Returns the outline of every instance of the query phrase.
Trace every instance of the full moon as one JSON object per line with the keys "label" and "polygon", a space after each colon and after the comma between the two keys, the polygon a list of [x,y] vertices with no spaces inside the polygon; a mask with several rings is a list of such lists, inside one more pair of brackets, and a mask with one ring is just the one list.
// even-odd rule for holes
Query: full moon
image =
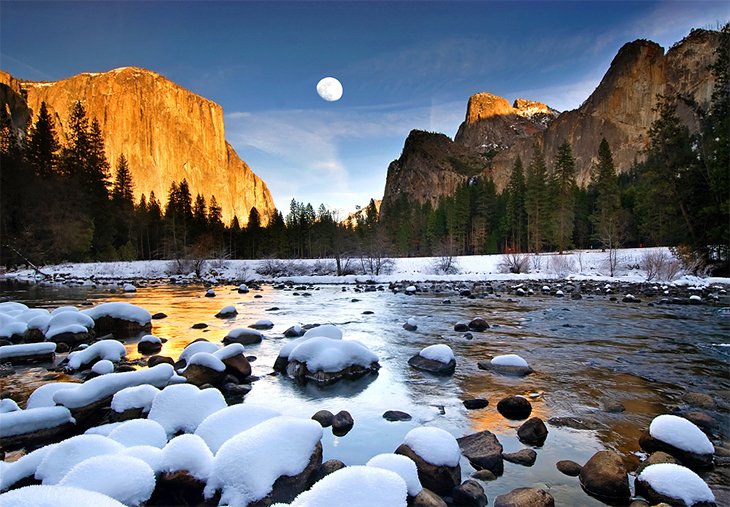
{"label": "full moon", "polygon": [[317,92],[322,99],[331,102],[339,100],[343,94],[343,87],[338,79],[331,77],[325,77],[319,81],[316,87]]}

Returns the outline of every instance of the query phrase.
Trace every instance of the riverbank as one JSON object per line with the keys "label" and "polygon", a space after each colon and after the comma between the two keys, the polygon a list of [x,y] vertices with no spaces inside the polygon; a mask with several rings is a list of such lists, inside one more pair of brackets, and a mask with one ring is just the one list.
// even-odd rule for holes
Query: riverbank
{"label": "riverbank", "polygon": [[211,259],[205,260],[164,260],[116,262],[70,263],[44,266],[37,270],[25,268],[0,274],[0,279],[22,282],[61,284],[128,283],[153,282],[157,281],[218,283],[287,282],[298,284],[354,284],[368,282],[382,283],[413,282],[470,282],[501,281],[518,283],[525,281],[558,280],[640,284],[647,282],[661,285],[707,287],[715,285],[730,285],[730,277],[701,277],[684,273],[668,248],[619,249],[612,254],[598,250],[574,250],[561,255],[557,253],[444,257],[384,258],[341,258],[341,270],[349,274],[337,276],[335,259],[280,260],[276,259],[242,260]]}

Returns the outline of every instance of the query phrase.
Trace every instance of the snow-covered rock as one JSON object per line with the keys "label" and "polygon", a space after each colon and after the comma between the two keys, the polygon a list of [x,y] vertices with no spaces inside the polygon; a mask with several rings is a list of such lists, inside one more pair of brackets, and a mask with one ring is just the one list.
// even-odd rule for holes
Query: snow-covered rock
{"label": "snow-covered rock", "polygon": [[94,336],[95,323],[91,317],[81,312],[61,312],[52,316],[48,324],[48,328],[45,332],[45,339],[59,343],[63,342],[71,344],[75,344],[85,342]]}
{"label": "snow-covered rock", "polygon": [[16,402],[9,398],[0,399],[0,413],[4,413],[13,412],[20,410],[20,409]]}
{"label": "snow-covered rock", "polygon": [[443,375],[450,375],[455,371],[456,361],[452,350],[447,344],[436,344],[424,348],[416,355],[410,358],[408,362],[414,368],[436,374]]}
{"label": "snow-covered rock", "polygon": [[222,379],[225,373],[226,367],[224,363],[213,354],[206,352],[198,352],[190,357],[185,368],[178,371],[185,378],[188,383],[198,386],[202,386],[206,384],[213,385],[217,385]]}
{"label": "snow-covered rock", "polygon": [[125,507],[122,503],[104,494],[75,487],[62,486],[32,485],[7,492],[0,495],[0,505],[16,507]]}
{"label": "snow-covered rock", "polygon": [[270,329],[274,327],[274,323],[271,320],[267,319],[261,319],[248,326],[249,328],[259,330],[266,330]]}
{"label": "snow-covered rock", "polygon": [[139,352],[146,355],[158,353],[162,347],[162,340],[157,336],[148,334],[143,336],[137,344],[138,353]]}
{"label": "snow-covered rock", "polygon": [[305,335],[299,344],[288,354],[287,375],[293,378],[314,380],[323,383],[328,383],[336,381],[342,378],[356,378],[379,369],[378,357],[360,342],[335,339],[322,336],[317,336],[307,339]]}
{"label": "snow-covered rock", "polygon": [[103,303],[92,308],[84,310],[80,313],[86,314],[94,320],[97,336],[103,336],[110,333],[117,339],[124,339],[135,336],[143,332],[147,332],[151,330],[151,314],[146,310],[138,306],[124,302],[112,302],[108,303]]}
{"label": "snow-covered rock", "polygon": [[222,308],[216,315],[215,313],[215,317],[223,319],[226,318],[231,318],[236,316],[238,312],[237,311],[234,306],[230,305],[227,305]]}
{"label": "snow-covered rock", "polygon": [[[306,488],[309,477],[321,463],[322,451],[320,442],[323,432],[322,427],[316,421],[281,416],[264,421],[230,439],[221,446],[214,459],[211,474],[205,489],[205,498],[211,498],[217,491],[221,491],[220,504],[226,504],[232,507],[242,507],[265,498],[270,498],[272,502],[289,501]],[[291,478],[285,488],[274,489],[274,485],[281,476]]]}
{"label": "snow-covered rock", "polygon": [[76,422],[67,407],[44,407],[0,413],[0,438],[2,438],[4,449],[12,449],[25,445],[37,444],[49,440],[73,427]]}
{"label": "snow-covered rock", "polygon": [[129,456],[140,459],[149,465],[152,470],[157,474],[160,470],[162,462],[162,449],[160,448],[148,445],[138,445],[125,448],[119,453],[120,455]]}
{"label": "snow-covered rock", "polygon": [[137,288],[132,284],[128,283],[123,285],[123,292],[128,293],[133,293],[137,291]]}
{"label": "snow-covered rock", "polygon": [[707,505],[714,505],[715,499],[714,495],[706,483],[694,471],[676,464],[664,463],[647,466],[638,476],[636,482],[637,492],[654,503],[664,502],[673,505],[683,505],[690,507],[698,504]]}
{"label": "snow-covered rock", "polygon": [[674,415],[665,414],[656,417],[651,423],[648,432],[640,437],[640,446],[648,452],[661,451],[666,452],[677,458],[683,463],[691,467],[705,467],[711,465],[714,451],[714,446],[700,428],[688,420]]}
{"label": "snow-covered rock", "polygon": [[366,464],[366,466],[381,468],[392,471],[398,474],[406,482],[408,496],[414,497],[420,493],[423,488],[418,477],[418,471],[415,462],[406,456],[395,454],[386,453],[377,455],[370,459]]}
{"label": "snow-covered rock", "polygon": [[211,414],[197,427],[195,434],[202,438],[213,453],[217,453],[221,446],[232,437],[264,421],[282,415],[271,408],[245,404],[229,406]]}
{"label": "snow-covered rock", "polygon": [[99,435],[88,435],[84,434],[73,437],[56,444],[43,458],[36,471],[35,478],[41,480],[43,484],[58,484],[74,466],[93,456],[110,455],[116,454],[124,448],[121,444],[107,437]]}
{"label": "snow-covered rock", "polygon": [[117,413],[122,413],[129,410],[135,410],[139,409],[140,413],[148,413],[151,408],[153,400],[161,390],[149,384],[144,384],[136,386],[125,388],[114,394],[111,403],[111,409]]}
{"label": "snow-covered rock", "polygon": [[328,323],[313,327],[309,329],[304,333],[303,337],[311,338],[314,337],[325,337],[333,339],[342,339],[343,335],[342,330],[337,327],[336,325]]}
{"label": "snow-covered rock", "polygon": [[203,340],[192,342],[185,347],[180,355],[179,360],[187,363],[190,357],[199,352],[213,353],[219,350],[220,346],[211,342]]}
{"label": "snow-covered rock", "polygon": [[403,455],[413,460],[417,467],[422,486],[440,495],[448,494],[461,483],[461,471],[459,463],[461,453],[456,439],[447,431],[433,427],[418,427],[410,431],[404,438],[404,442],[396,449],[395,454]]}
{"label": "snow-covered rock", "polygon": [[207,481],[211,470],[213,459],[213,454],[202,438],[196,435],[188,434],[183,434],[172,439],[162,450],[162,461],[160,465],[160,472],[167,472],[186,471],[192,476],[201,481]]}
{"label": "snow-covered rock", "polygon": [[180,431],[187,433],[194,433],[201,422],[211,414],[226,407],[227,405],[221,393],[216,389],[208,389],[200,390],[196,386],[188,384],[166,386],[155,398],[147,419],[156,421],[162,425],[169,437]]}
{"label": "snow-covered rock", "polygon": [[[95,342],[83,350],[72,352],[68,355],[68,367],[75,370],[83,369],[97,360],[108,360],[114,362],[118,362],[125,356],[126,350],[123,344],[116,340],[110,339]],[[64,315],[75,315],[69,313]]]}
{"label": "snow-covered rock", "polygon": [[17,343],[23,340],[27,329],[27,323],[16,319],[15,316],[7,313],[0,313],[0,339],[8,340],[12,342]]}
{"label": "snow-covered rock", "polygon": [[55,444],[51,444],[39,448],[29,453],[22,456],[17,460],[13,462],[0,461],[0,491],[6,490],[21,480],[28,478],[33,478],[37,468],[47,453],[52,449]]}
{"label": "snow-covered rock", "polygon": [[497,355],[489,361],[482,361],[478,362],[478,368],[507,375],[524,376],[533,372],[533,370],[525,359],[516,354]]}
{"label": "snow-covered rock", "polygon": [[91,371],[98,375],[103,375],[113,373],[115,368],[113,363],[108,360],[105,359],[98,361],[92,366]]}
{"label": "snow-covered rock", "polygon": [[223,339],[223,343],[226,344],[237,343],[243,345],[251,345],[261,343],[263,339],[263,334],[257,330],[246,328],[234,328],[229,331]]}
{"label": "snow-covered rock", "polygon": [[54,357],[56,348],[56,343],[44,342],[40,343],[28,343],[13,345],[8,345],[0,346],[0,362],[5,362],[9,361],[13,364],[41,362],[45,362],[52,361]]}
{"label": "snow-covered rock", "polygon": [[122,423],[109,433],[108,438],[118,442],[126,447],[141,446],[151,446],[159,448],[163,448],[167,443],[167,435],[164,429],[158,422],[148,419],[132,419]]}
{"label": "snow-covered rock", "polygon": [[152,495],[156,484],[154,471],[146,462],[134,457],[118,454],[114,455],[102,455],[91,457],[75,465],[63,478],[58,484],[62,486],[74,487],[104,494],[119,501],[128,506],[135,507],[147,501]]}

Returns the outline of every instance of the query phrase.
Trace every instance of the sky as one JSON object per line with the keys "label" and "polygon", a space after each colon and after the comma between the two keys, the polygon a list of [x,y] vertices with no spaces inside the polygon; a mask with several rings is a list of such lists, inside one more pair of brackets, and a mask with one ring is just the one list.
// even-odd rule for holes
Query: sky
{"label": "sky", "polygon": [[[485,91],[513,100],[519,98],[535,99],[561,111],[577,108],[597,86],[622,44],[638,39],[651,39],[667,49],[694,28],[717,28],[730,19],[730,1],[712,1],[461,1],[279,1],[257,2],[149,1],[17,2],[0,0],[0,68],[19,78],[31,80],[60,80],[81,72],[101,72],[128,65],[147,68],[224,107],[226,136],[242,159],[269,185],[277,207],[286,214],[291,199],[339,210],[343,215],[383,195],[388,164],[399,157],[406,137],[412,129],[441,132],[453,138],[464,118],[469,95]],[[328,75],[340,80],[345,91],[340,101],[327,102],[316,94],[316,82]]]}

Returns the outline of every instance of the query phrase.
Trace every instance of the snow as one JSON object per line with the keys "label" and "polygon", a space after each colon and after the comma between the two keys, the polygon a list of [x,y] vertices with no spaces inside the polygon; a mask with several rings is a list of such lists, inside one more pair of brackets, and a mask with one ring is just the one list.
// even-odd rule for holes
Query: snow
{"label": "snow", "polygon": [[[5,490],[20,480],[27,477],[33,477],[37,468],[44,458],[47,453],[53,448],[55,444],[51,444],[35,450],[23,456],[14,462],[0,462],[0,491]],[[3,505],[1,501],[0,505]]]}
{"label": "snow", "polygon": [[0,346],[0,360],[9,359],[15,357],[39,355],[43,355],[55,352],[56,347],[56,343],[35,343]]}
{"label": "snow", "polygon": [[206,341],[197,341],[189,344],[185,347],[180,356],[179,360],[187,362],[190,357],[199,352],[204,352],[213,353],[219,350],[220,347],[216,344]]}
{"label": "snow", "polygon": [[313,371],[336,372],[353,365],[368,367],[373,363],[378,361],[378,356],[358,341],[347,341],[329,338],[322,336],[318,336],[307,340],[295,347],[288,355],[289,360],[306,363],[308,370]]}
{"label": "snow", "polygon": [[144,413],[149,412],[154,399],[161,390],[151,385],[145,384],[137,386],[125,388],[117,392],[112,398],[111,407],[114,412],[121,413],[130,409],[142,408]]}
{"label": "snow", "polygon": [[264,336],[262,333],[257,330],[248,328],[234,328],[227,332],[226,337],[230,338],[234,340],[239,338],[243,336],[257,336],[263,340]]}
{"label": "snow", "polygon": [[404,443],[414,451],[419,456],[427,462],[436,466],[446,466],[453,467],[458,465],[461,455],[460,449],[457,441],[452,435],[443,429],[432,427],[417,427],[408,432],[404,438]]}
{"label": "snow", "polygon": [[75,465],[63,478],[58,484],[62,486],[76,487],[87,490],[99,492],[117,500],[128,506],[135,507],[146,501],[151,497],[156,485],[155,474],[151,467],[145,462],[137,458],[121,455],[115,455],[107,456],[103,455],[89,458]]}
{"label": "snow", "polygon": [[324,337],[340,340],[343,336],[342,331],[338,327],[333,324],[322,324],[324,325],[317,326],[307,330],[301,338]]}
{"label": "snow", "polygon": [[237,311],[234,306],[230,305],[228,305],[221,308],[221,309],[218,313],[218,315],[223,316],[231,316],[231,317],[237,314]]}
{"label": "snow", "polygon": [[[309,507],[332,506],[363,507],[381,506],[396,507],[407,507],[407,486],[403,479],[395,472],[376,467],[364,466],[351,466],[336,471],[319,481],[309,490],[299,495],[289,506],[294,507]],[[282,506],[284,504],[276,504],[271,507]]]}
{"label": "snow", "polygon": [[195,434],[203,439],[213,453],[217,453],[221,446],[232,437],[264,421],[282,415],[278,412],[266,407],[244,404],[240,404],[227,407],[208,416],[196,429]]}
{"label": "snow", "polygon": [[86,430],[83,434],[92,435],[99,435],[103,436],[108,437],[110,433],[118,427],[124,423],[122,422],[114,422],[92,427]]}
{"label": "snow", "polygon": [[271,492],[274,482],[281,476],[293,476],[302,472],[306,467],[317,444],[322,438],[323,430],[319,423],[310,419],[302,419],[280,416],[265,421],[239,434],[226,442],[221,446],[214,459],[211,474],[204,492],[205,498],[211,498],[217,490],[221,490],[221,505],[228,504],[232,507],[243,507],[266,496]]}
{"label": "snow", "polygon": [[131,284],[125,284],[123,287],[123,292],[131,293],[132,292],[136,292],[136,290],[137,290],[135,286]]}
{"label": "snow", "polygon": [[160,467],[160,472],[171,472],[183,470],[187,471],[194,477],[204,482],[208,480],[213,460],[213,454],[202,438],[196,435],[187,434],[183,434],[172,439],[162,450],[162,461]]}
{"label": "snow", "polygon": [[255,322],[251,327],[268,328],[270,328],[274,326],[274,325],[272,321],[268,319],[260,319]]}
{"label": "snow", "polygon": [[693,471],[685,467],[676,464],[664,463],[650,465],[641,472],[637,479],[647,482],[653,489],[659,493],[673,498],[682,499],[686,505],[693,505],[700,502],[715,502],[715,497],[707,484]]}
{"label": "snow", "polygon": [[213,353],[212,355],[216,358],[221,361],[225,361],[227,359],[238,356],[244,353],[245,349],[244,346],[238,343],[232,343]]}
{"label": "snow", "polygon": [[216,371],[221,372],[225,371],[225,364],[219,359],[210,353],[204,352],[198,352],[191,357],[187,363],[187,367],[180,372],[185,371],[189,366],[193,365],[197,365],[206,367]]}
{"label": "snow", "polygon": [[68,366],[73,369],[79,369],[82,365],[90,363],[96,359],[105,359],[110,361],[117,362],[126,355],[126,350],[123,344],[116,340],[108,339],[96,342],[84,349],[79,351],[71,352],[68,356]]}
{"label": "snow", "polygon": [[140,344],[142,342],[146,342],[158,344],[161,344],[162,342],[160,338],[156,336],[147,334],[149,335],[145,335],[139,340]]}
{"label": "snow", "polygon": [[93,319],[87,315],[79,312],[61,312],[52,316],[48,324],[48,328],[45,334],[46,338],[50,339],[62,333],[85,333],[94,328],[95,324]]}
{"label": "snow", "polygon": [[141,446],[151,446],[159,448],[163,448],[167,443],[167,435],[164,428],[157,421],[146,419],[131,419],[122,423],[109,433],[108,438],[118,442],[126,447]]}
{"label": "snow", "polygon": [[96,320],[103,317],[109,317],[136,322],[141,325],[145,325],[151,322],[151,314],[146,310],[138,306],[123,302],[110,302],[98,305],[90,309],[84,310],[81,312]]}
{"label": "snow", "polygon": [[450,361],[455,360],[454,354],[451,348],[445,344],[437,344],[426,347],[419,352],[419,355],[427,359],[439,362],[447,365]]}
{"label": "snow", "polygon": [[163,389],[154,399],[148,418],[158,422],[162,425],[169,437],[180,431],[187,433],[194,433],[200,423],[211,414],[227,406],[222,394],[216,389],[207,389],[201,390],[190,384],[180,384],[169,386]]}
{"label": "snow", "polygon": [[49,311],[45,309],[39,308],[32,308],[24,311],[15,317],[16,320],[28,323],[34,319],[41,317],[46,317],[50,319],[51,315]]}
{"label": "snow", "polygon": [[410,317],[406,322],[409,326],[416,327],[417,325],[417,321],[415,317]]}
{"label": "snow", "polygon": [[649,426],[649,432],[651,436],[661,441],[669,444],[681,450],[701,454],[714,454],[714,446],[703,432],[694,424],[688,420],[678,416],[665,414],[655,417]]}
{"label": "snow", "polygon": [[0,413],[5,413],[14,412],[20,410],[20,409],[15,401],[9,398],[0,399]]}
{"label": "snow", "polygon": [[34,485],[7,492],[0,496],[0,505],[11,507],[124,507],[124,505],[116,500],[103,494],[73,487],[59,486]]}
{"label": "snow", "polygon": [[46,315],[37,315],[27,322],[27,326],[28,330],[39,330],[45,335],[49,327],[50,323],[52,317],[50,313]]}
{"label": "snow", "polygon": [[172,365],[164,363],[150,368],[129,372],[115,373],[96,377],[74,387],[58,391],[53,397],[54,401],[69,408],[80,408],[110,396],[125,388],[147,384],[161,387],[165,386],[174,373]]}
{"label": "snow", "polygon": [[74,306],[60,306],[62,307],[58,307],[51,312],[51,315],[56,315],[60,313],[67,312],[79,312],[78,308]]}
{"label": "snow", "polygon": [[122,450],[123,446],[110,438],[99,435],[92,435],[82,434],[63,441],[55,445],[45,456],[36,470],[35,478],[41,480],[43,484],[58,484],[74,466],[91,457],[105,455],[112,455]]}
{"label": "snow", "polygon": [[91,371],[99,375],[103,375],[115,372],[114,371],[114,364],[110,361],[105,359],[96,362],[92,367]]}
{"label": "snow", "polygon": [[38,408],[0,413],[0,437],[7,437],[29,433],[40,430],[54,428],[70,422],[71,423],[76,423],[70,412],[66,407],[42,407]]}
{"label": "snow", "polygon": [[67,382],[51,382],[43,385],[35,389],[28,399],[27,401],[26,408],[29,409],[44,407],[50,407],[55,406],[55,402],[52,400],[55,393],[63,389],[73,387],[78,385],[77,383]]}
{"label": "snow", "polygon": [[10,301],[0,303],[0,313],[6,314],[10,312],[21,312],[25,311],[29,309],[25,304],[11,301]]}
{"label": "snow", "polygon": [[498,355],[491,359],[491,364],[501,366],[529,367],[529,363],[520,356],[515,354],[507,354],[505,355]]}
{"label": "snow", "polygon": [[398,474],[405,482],[407,486],[409,496],[414,497],[423,489],[419,479],[417,467],[414,461],[405,456],[389,453],[376,455],[366,463],[366,466],[380,468],[392,471]]}
{"label": "snow", "polygon": [[118,453],[121,455],[134,457],[140,459],[149,465],[155,473],[159,473],[162,461],[162,449],[157,447],[146,445],[136,445],[138,446],[127,447]]}
{"label": "snow", "polygon": [[14,317],[7,314],[0,313],[0,338],[9,338],[15,335],[23,336],[27,329],[27,324],[24,322],[16,320]]}

